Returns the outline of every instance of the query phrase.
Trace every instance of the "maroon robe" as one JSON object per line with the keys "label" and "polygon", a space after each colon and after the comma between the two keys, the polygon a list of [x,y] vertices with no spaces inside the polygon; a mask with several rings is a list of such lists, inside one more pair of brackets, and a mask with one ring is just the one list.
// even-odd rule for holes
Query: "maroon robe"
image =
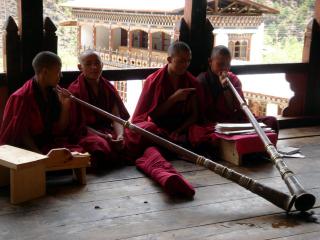
{"label": "maroon robe", "polygon": [[[172,83],[167,71],[167,65],[149,76],[144,82],[144,86],[132,118],[132,122],[142,128],[173,141],[178,140],[169,138],[170,133],[177,129],[190,114],[187,109],[188,101],[183,102],[179,102],[169,110],[164,118],[155,120],[151,118],[152,113],[158,106],[166,101],[176,90],[173,88]],[[192,197],[195,192],[192,186],[175,170],[173,166],[164,159],[157,148],[151,146],[152,142],[134,133],[129,133],[127,136],[127,143],[130,153],[141,154],[144,149],[147,148],[144,152],[143,156],[136,161],[136,166],[141,170],[160,184],[169,194],[173,195],[177,194],[187,197]],[[202,101],[201,89],[195,78],[188,72],[178,79],[178,88],[196,88],[196,94],[198,102]],[[189,127],[186,133],[178,141],[179,143],[188,141],[190,145],[197,144],[193,139],[199,139],[196,131],[193,130],[198,126],[194,124]]]}
{"label": "maroon robe", "polygon": [[[224,90],[220,84],[219,77],[210,70],[200,74],[197,79],[203,87],[205,93],[206,103],[206,107],[204,111],[204,116],[207,121],[212,123],[243,122],[249,122],[239,103],[235,96],[233,98],[232,109],[228,108],[224,95]],[[279,130],[278,123],[275,117],[269,116],[264,117],[257,117],[256,119],[261,122],[263,122],[268,126],[272,128],[277,134]],[[236,75],[231,72],[228,72],[228,77],[240,96],[244,99],[244,95],[242,90],[242,86],[241,82]]]}
{"label": "maroon robe", "polygon": [[[130,116],[121,99],[117,91],[111,83],[106,79],[100,76],[99,83],[99,90],[98,97],[95,97],[88,83],[87,83],[83,74],[80,74],[76,80],[72,83],[70,85],[68,89],[75,96],[93,105],[110,113],[112,112],[112,108],[117,104],[119,111],[119,117],[125,120],[128,120]],[[98,113],[86,107],[82,107],[82,109],[87,126],[88,126],[105,133],[113,133],[112,121]]]}
{"label": "maroon robe", "polygon": [[[176,90],[173,88],[171,80],[168,75],[167,64],[166,66],[158,70],[146,79],[138,102],[132,118],[132,122],[139,125],[140,127],[145,128],[170,140],[178,142],[178,143],[187,142],[193,146],[199,145],[198,139],[202,136],[198,136],[196,129],[198,125],[194,124],[189,126],[187,132],[178,139],[170,139],[169,135],[181,125],[190,114],[187,109],[189,104],[188,99],[183,102],[179,102],[168,111],[166,116],[161,119],[154,120],[150,116],[155,109],[161,104],[165,102]],[[178,79],[178,89],[187,88],[196,88],[196,96],[199,108],[202,108],[204,104],[202,89],[191,73],[187,72]],[[139,138],[137,142],[141,143]]]}
{"label": "maroon robe", "polygon": [[[83,74],[80,74],[76,80],[72,83],[70,85],[68,89],[75,96],[99,108],[111,113],[113,108],[116,104],[119,110],[119,116],[123,119],[127,120],[129,118],[129,114],[126,109],[117,91],[114,87],[109,81],[102,77],[100,77],[99,82],[99,89],[98,98],[94,95],[88,83],[87,83]],[[92,128],[105,134],[110,134],[116,137],[112,126],[112,121],[98,113],[84,106],[81,107],[83,115],[86,125]],[[105,139],[103,150],[103,156],[100,156],[100,158],[104,158],[110,163],[119,163],[118,158],[120,158],[119,153],[116,152],[109,143]],[[87,144],[94,146],[96,143],[93,137],[91,142],[90,139],[87,139]]]}
{"label": "maroon robe", "polygon": [[74,128],[68,128],[68,132],[60,133],[57,130],[56,124],[60,115],[61,106],[58,96],[52,89],[48,89],[48,102],[45,102],[41,94],[39,86],[35,80],[31,79],[24,84],[23,86],[10,96],[7,102],[4,113],[3,120],[0,132],[0,144],[8,144],[24,148],[27,148],[23,144],[22,139],[23,135],[27,133],[30,134],[36,145],[42,153],[46,154],[51,148],[65,147],[73,151],[83,152],[85,151],[79,143],[82,139],[80,137],[85,136],[85,132],[77,116],[72,116],[78,119],[73,127]]}

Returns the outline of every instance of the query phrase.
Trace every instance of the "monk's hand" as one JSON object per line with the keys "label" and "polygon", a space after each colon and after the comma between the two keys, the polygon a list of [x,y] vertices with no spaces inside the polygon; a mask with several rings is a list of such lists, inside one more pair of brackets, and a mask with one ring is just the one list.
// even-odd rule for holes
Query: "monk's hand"
{"label": "monk's hand", "polygon": [[187,99],[190,94],[195,93],[196,88],[181,88],[183,89],[178,89],[175,93],[170,96],[171,99],[177,102],[181,101],[185,101]]}
{"label": "monk's hand", "polygon": [[57,89],[58,94],[60,102],[61,102],[63,108],[67,111],[69,111],[71,102],[69,97],[71,94],[67,89],[61,88],[59,86],[59,90]]}
{"label": "monk's hand", "polygon": [[69,90],[66,89],[61,87],[58,85],[56,87],[56,91],[58,92],[59,96],[61,96],[63,98],[70,98],[72,94],[71,94]]}
{"label": "monk's hand", "polygon": [[124,146],[124,139],[123,135],[118,135],[116,139],[111,138],[111,142],[112,146],[116,151],[120,151],[123,150]]}

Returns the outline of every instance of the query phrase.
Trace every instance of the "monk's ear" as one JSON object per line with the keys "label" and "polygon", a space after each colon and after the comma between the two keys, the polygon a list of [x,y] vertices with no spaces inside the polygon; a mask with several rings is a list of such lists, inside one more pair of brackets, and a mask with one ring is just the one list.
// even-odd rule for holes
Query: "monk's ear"
{"label": "monk's ear", "polygon": [[169,63],[173,62],[172,61],[172,57],[168,56],[170,57],[167,57],[168,64]]}
{"label": "monk's ear", "polygon": [[208,58],[208,62],[209,66],[211,65],[212,61],[212,59],[210,58]]}
{"label": "monk's ear", "polygon": [[81,70],[82,72],[82,66],[83,65],[79,64],[77,66],[80,72]]}

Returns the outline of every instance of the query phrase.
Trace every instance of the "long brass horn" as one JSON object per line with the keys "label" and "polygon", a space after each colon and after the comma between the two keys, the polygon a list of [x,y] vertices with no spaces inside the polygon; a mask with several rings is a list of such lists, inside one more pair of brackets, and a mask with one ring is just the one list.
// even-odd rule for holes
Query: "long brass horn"
{"label": "long brass horn", "polygon": [[226,71],[220,77],[224,78],[227,82],[227,86],[232,92],[238,101],[242,109],[253,126],[257,134],[260,138],[264,146],[266,151],[269,155],[273,163],[278,170],[282,178],[286,184],[290,192],[295,198],[295,202],[294,204],[296,209],[300,211],[306,211],[310,209],[314,206],[316,200],[315,196],[305,191],[305,190],[293,172],[288,167],[284,161],[281,154],[279,154],[276,148],[269,139],[259,124],[246,103],[239,94],[233,85],[228,77]]}
{"label": "long brass horn", "polygon": [[76,102],[95,111],[113,121],[115,121],[121,124],[125,127],[137,133],[159,145],[183,157],[188,161],[192,162],[205,167],[219,175],[236,183],[241,186],[258,195],[282,209],[289,212],[292,207],[295,200],[295,196],[291,196],[285,193],[281,192],[277,190],[264,185],[251,178],[237,172],[220,164],[216,163],[209,159],[199,155],[176,144],[171,142],[148,131],[139,127],[112,114],[86,102],[76,97],[66,90],[59,87],[57,87],[57,91],[63,94],[68,94],[68,98],[69,97]]}

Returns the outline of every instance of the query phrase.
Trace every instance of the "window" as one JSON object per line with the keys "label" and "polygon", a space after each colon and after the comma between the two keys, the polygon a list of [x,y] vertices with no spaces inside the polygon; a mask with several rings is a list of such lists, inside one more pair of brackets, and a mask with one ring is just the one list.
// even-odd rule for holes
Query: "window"
{"label": "window", "polygon": [[116,81],[115,80],[114,85],[118,92],[123,102],[126,103],[127,101],[127,81]]}
{"label": "window", "polygon": [[249,45],[251,36],[243,34],[233,34],[229,36],[229,40],[228,47],[231,52],[232,56],[233,59],[245,61],[249,61],[250,59],[250,52]]}

